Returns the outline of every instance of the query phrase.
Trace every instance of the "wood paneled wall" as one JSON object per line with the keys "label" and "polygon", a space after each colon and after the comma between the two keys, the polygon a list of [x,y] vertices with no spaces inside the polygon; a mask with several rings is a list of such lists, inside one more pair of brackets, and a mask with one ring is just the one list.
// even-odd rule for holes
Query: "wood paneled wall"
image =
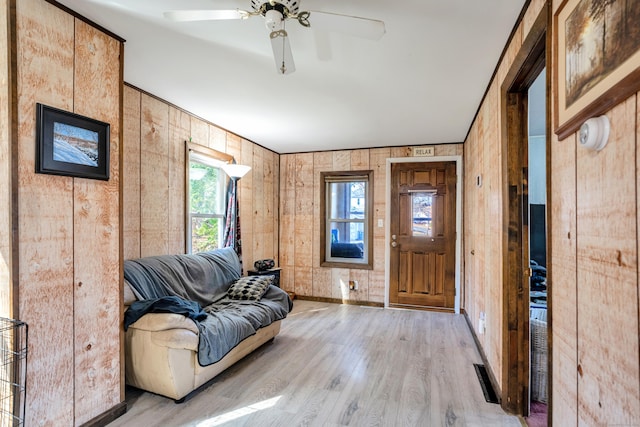
{"label": "wood paneled wall", "polygon": [[232,155],[238,163],[252,165],[252,170],[239,181],[239,192],[242,246],[245,271],[252,268],[254,260],[267,258],[278,259],[278,233],[279,155],[218,127],[139,89],[124,85],[123,198],[124,258],[130,259],[146,256],[185,253],[185,140]]}
{"label": "wood paneled wall", "polygon": [[0,0],[0,175],[0,206],[7,207],[0,210],[0,316],[9,318],[13,317],[11,301],[12,274],[11,276],[12,261],[11,238],[12,211],[11,194],[11,150],[9,125],[10,121],[9,112],[9,69],[8,56],[9,42],[7,4],[7,0]]}
{"label": "wood paneled wall", "polygon": [[[464,147],[464,169],[465,173],[464,200],[464,263],[465,267],[464,282],[464,307],[476,328],[482,312],[485,316],[486,328],[483,333],[477,335],[498,382],[502,381],[500,365],[502,354],[503,295],[502,282],[502,260],[504,255],[501,238],[502,233],[503,209],[502,187],[504,178],[500,166],[503,154],[500,145],[500,118],[495,114],[498,110],[499,88],[495,81],[491,85]],[[477,185],[479,179],[482,185]]]}
{"label": "wood paneled wall", "polygon": [[[577,133],[559,142],[553,135],[551,147],[552,214],[551,219],[551,283],[553,295],[553,424],[580,425],[636,425],[640,419],[640,353],[638,337],[640,332],[638,265],[638,207],[640,198],[638,182],[640,167],[637,154],[640,141],[640,92],[606,112],[612,126],[608,144],[601,152],[593,153],[582,149],[577,142]],[[553,11],[558,10],[561,1],[553,1]]]}
{"label": "wood paneled wall", "polygon": [[551,283],[553,295],[553,423],[570,421],[570,425],[635,425],[640,418],[640,354],[638,338],[640,323],[638,312],[638,202],[639,198],[637,181],[640,169],[636,159],[640,135],[637,123],[640,111],[636,94],[606,113],[612,123],[608,146],[596,154],[578,147],[576,133],[559,142],[554,135],[552,142],[552,208]]}
{"label": "wood paneled wall", "polygon": [[[503,126],[501,114],[504,102],[501,98],[500,88],[514,60],[520,51],[522,43],[545,4],[545,0],[532,0],[522,20],[516,30],[479,109],[464,145],[464,209],[463,213],[464,233],[464,279],[463,304],[498,384],[502,384],[503,342],[503,259],[507,254],[502,242],[505,196],[504,190],[506,169],[502,167],[505,156],[502,131]],[[486,328],[483,332],[478,330],[478,321],[484,315]],[[476,184],[481,179],[481,187]]]}
{"label": "wood paneled wall", "polygon": [[[111,410],[122,403],[121,350],[121,328],[120,183],[121,55],[122,43],[51,4],[42,0],[21,0],[16,3],[16,39],[18,101],[17,105],[18,133],[12,144],[16,155],[10,160],[17,163],[17,178],[8,182],[4,169],[0,182],[3,189],[8,186],[18,193],[18,240],[12,242],[12,250],[18,252],[18,314],[29,326],[26,425],[80,425]],[[110,155],[110,180],[102,181],[39,174],[35,173],[36,102],[109,122],[111,126]]]}
{"label": "wood paneled wall", "polygon": [[[280,248],[281,286],[303,297],[325,298],[343,301],[357,301],[383,304],[385,296],[385,227],[378,227],[378,219],[386,223],[386,159],[412,156],[412,147],[395,147],[370,149],[334,151],[280,155]],[[374,241],[373,254],[374,264],[372,270],[320,267],[320,228],[323,222],[323,214],[320,210],[320,198],[323,192],[320,176],[321,171],[373,170],[373,237]],[[435,146],[435,156],[462,155],[462,143]],[[349,280],[358,280],[358,290],[348,290]]]}
{"label": "wood paneled wall", "polygon": [[[549,212],[550,240],[549,287],[552,299],[550,322],[552,330],[552,425],[635,425],[640,419],[640,351],[638,339],[640,329],[638,267],[638,171],[637,150],[640,143],[640,108],[638,95],[634,95],[606,113],[611,121],[611,133],[608,146],[596,154],[579,148],[575,134],[559,142],[553,133],[550,143],[550,173]],[[504,197],[504,177],[497,166],[504,163],[500,87],[533,23],[547,2],[532,0],[514,36],[465,143],[464,232],[465,252],[465,307],[476,331],[480,312],[486,313],[487,331],[479,339],[495,375],[502,381],[502,327],[503,305],[502,259],[505,249],[501,243]],[[483,187],[477,187],[475,178],[479,175],[483,177]],[[552,11],[556,11],[562,1],[553,0]],[[547,53],[548,68],[553,54]]]}

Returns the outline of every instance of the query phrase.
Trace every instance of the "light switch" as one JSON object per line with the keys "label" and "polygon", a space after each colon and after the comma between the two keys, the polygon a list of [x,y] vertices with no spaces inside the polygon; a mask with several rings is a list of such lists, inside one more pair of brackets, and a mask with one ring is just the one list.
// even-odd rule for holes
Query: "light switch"
{"label": "light switch", "polygon": [[380,228],[384,227],[384,223],[383,219],[378,219],[378,227]]}

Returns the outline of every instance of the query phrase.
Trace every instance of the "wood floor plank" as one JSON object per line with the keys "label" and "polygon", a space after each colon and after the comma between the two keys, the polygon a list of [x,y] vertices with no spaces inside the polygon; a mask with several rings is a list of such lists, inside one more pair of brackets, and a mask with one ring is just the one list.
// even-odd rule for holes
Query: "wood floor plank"
{"label": "wood floor plank", "polygon": [[375,308],[296,300],[293,311],[283,323],[281,331],[274,341],[260,348],[217,377],[209,385],[182,404],[175,404],[172,400],[133,389],[127,391],[128,412],[109,425],[113,427],[134,425],[211,427],[218,426],[419,426],[432,425],[455,426],[521,426],[519,419],[504,413],[499,405],[486,403],[472,363],[482,363],[464,318],[455,314]]}

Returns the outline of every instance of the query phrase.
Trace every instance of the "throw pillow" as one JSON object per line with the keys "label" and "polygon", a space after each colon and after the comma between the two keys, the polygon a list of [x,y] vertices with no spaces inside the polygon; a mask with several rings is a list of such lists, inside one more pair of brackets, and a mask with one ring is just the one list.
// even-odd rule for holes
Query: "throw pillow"
{"label": "throw pillow", "polygon": [[247,277],[242,277],[234,281],[230,286],[227,292],[229,298],[241,300],[260,300],[274,280],[274,276],[245,276]]}

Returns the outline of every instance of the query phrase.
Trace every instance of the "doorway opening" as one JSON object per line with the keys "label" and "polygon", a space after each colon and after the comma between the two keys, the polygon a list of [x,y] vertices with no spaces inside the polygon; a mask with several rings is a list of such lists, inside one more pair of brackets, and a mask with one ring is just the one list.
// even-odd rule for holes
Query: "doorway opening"
{"label": "doorway opening", "polygon": [[[503,261],[504,310],[503,337],[502,406],[506,411],[525,416],[534,415],[538,408],[536,403],[532,408],[531,401],[545,403],[550,401],[549,343],[550,325],[547,321],[547,312],[552,304],[547,295],[547,267],[550,254],[547,245],[549,238],[546,213],[550,210],[547,203],[548,175],[547,171],[549,131],[549,88],[550,76],[546,55],[550,50],[548,32],[550,11],[548,3],[537,18],[513,63],[502,85],[501,94],[505,106],[503,120],[506,138],[503,145],[506,175],[504,219],[505,223],[505,257]],[[546,425],[547,410],[542,408],[544,420],[541,425]]]}
{"label": "doorway opening", "polygon": [[528,90],[528,128],[527,183],[528,193],[526,211],[528,215],[528,224],[529,264],[529,358],[530,362],[529,373],[529,394],[528,409],[529,419],[536,420],[534,425],[547,425],[548,385],[548,359],[547,296],[547,226],[546,222],[547,208],[547,163],[546,148],[547,144],[546,123],[546,69],[543,69]]}

